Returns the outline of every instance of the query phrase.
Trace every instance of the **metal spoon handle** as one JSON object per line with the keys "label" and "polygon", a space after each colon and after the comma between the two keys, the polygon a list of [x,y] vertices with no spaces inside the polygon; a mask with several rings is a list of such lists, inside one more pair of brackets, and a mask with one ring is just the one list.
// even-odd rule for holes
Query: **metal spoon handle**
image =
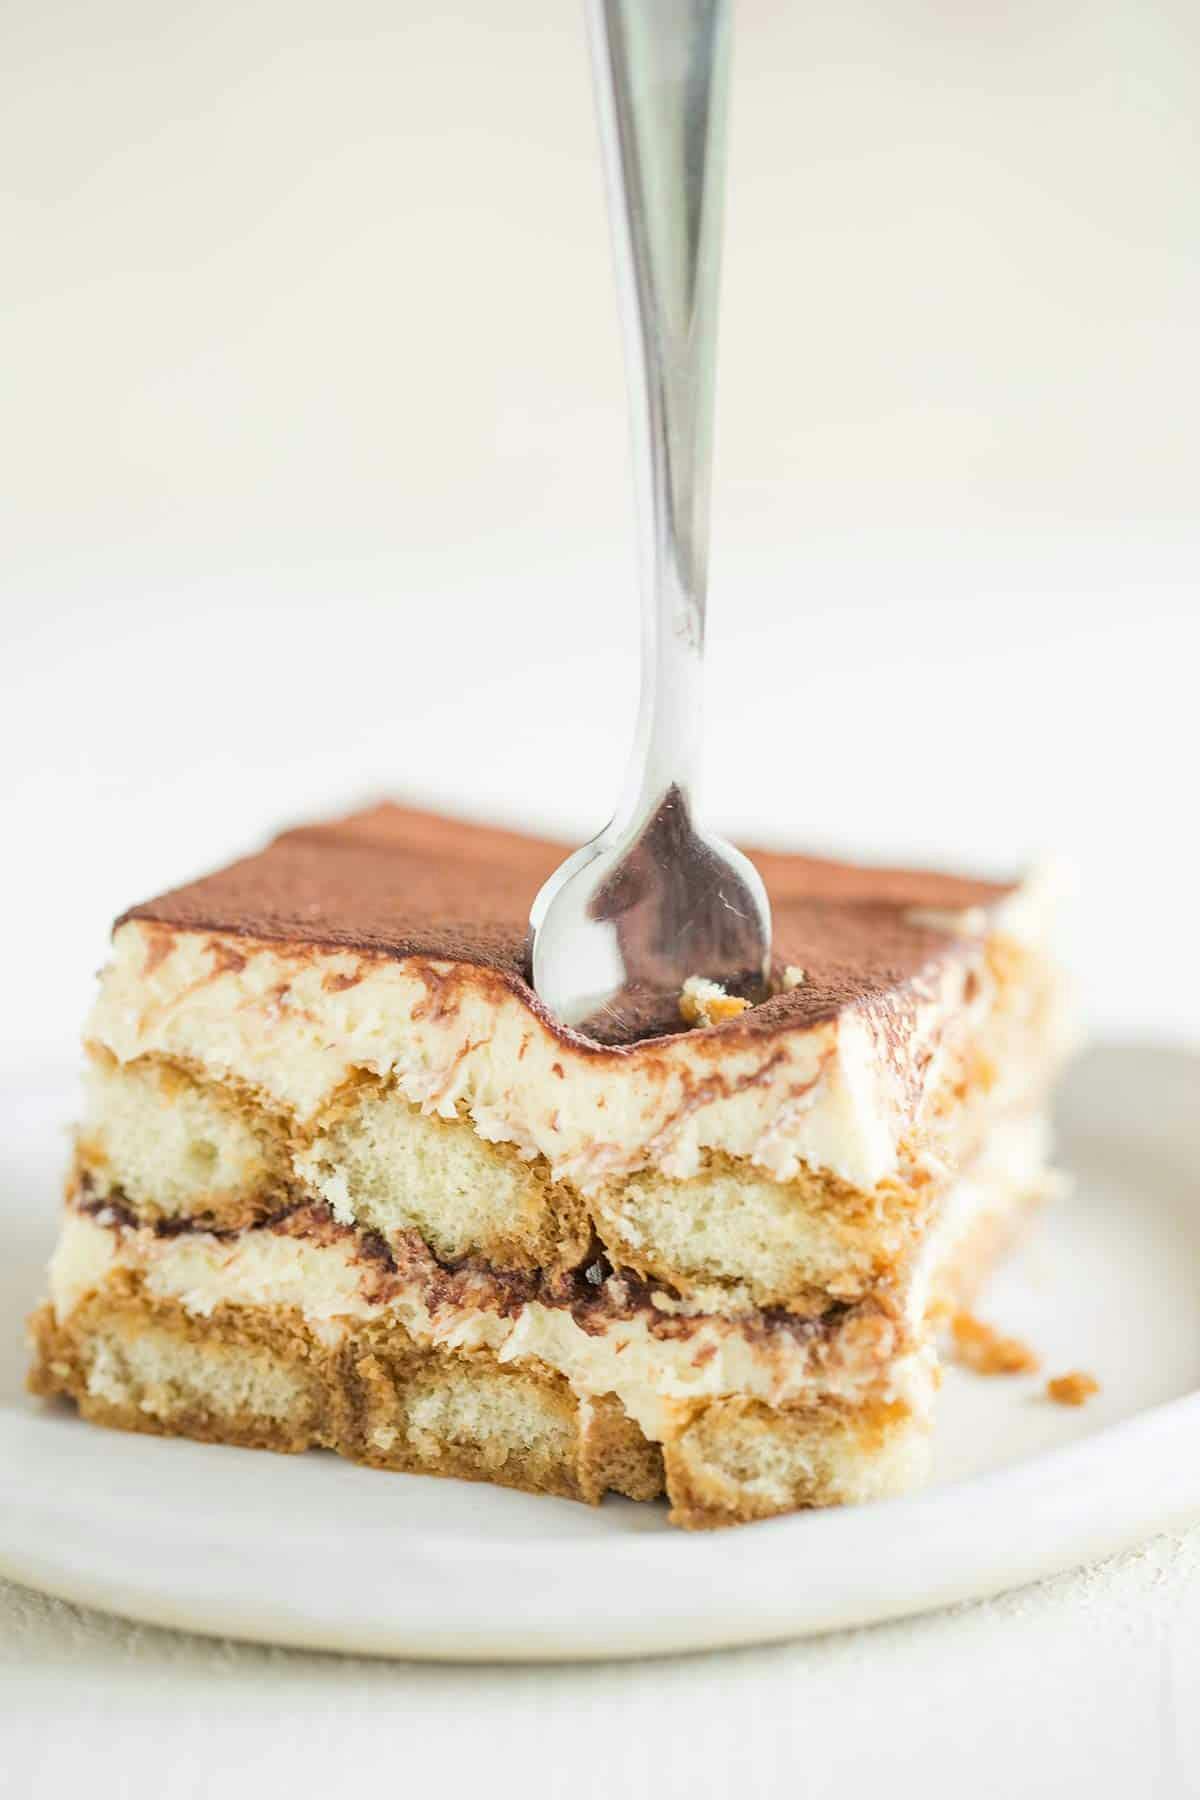
{"label": "metal spoon handle", "polygon": [[634,749],[614,828],[646,817],[673,787],[687,804],[696,778],[702,735],[702,659],[706,600],[714,358],[724,162],[724,119],[731,30],[728,0],[588,0],[599,113],[625,341],[640,542],[643,622],[642,682]]}

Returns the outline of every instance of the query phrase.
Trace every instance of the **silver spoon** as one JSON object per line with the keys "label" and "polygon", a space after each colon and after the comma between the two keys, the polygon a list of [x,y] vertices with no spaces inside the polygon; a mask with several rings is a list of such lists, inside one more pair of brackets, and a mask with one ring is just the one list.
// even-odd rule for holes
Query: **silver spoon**
{"label": "silver spoon", "polygon": [[613,820],[598,837],[568,858],[541,888],[531,911],[533,985],[561,1020],[611,1044],[681,1027],[680,997],[684,982],[697,975],[751,1001],[763,997],[770,967],[770,912],[762,881],[749,861],[731,846],[700,831],[692,813],[702,735],[701,690],[706,593],[713,381],[730,23],[729,0],[589,0],[589,17],[630,392],[642,570],[643,652],[638,723],[625,786]]}

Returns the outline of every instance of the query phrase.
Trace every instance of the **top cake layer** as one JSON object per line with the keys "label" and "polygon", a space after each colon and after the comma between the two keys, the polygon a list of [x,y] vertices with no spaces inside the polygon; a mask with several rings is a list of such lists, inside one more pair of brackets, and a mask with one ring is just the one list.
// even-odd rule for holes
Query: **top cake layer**
{"label": "top cake layer", "polygon": [[[117,923],[142,919],[182,929],[215,931],[272,943],[348,950],[397,959],[420,957],[496,970],[549,1026],[576,1044],[589,1041],[555,1021],[528,986],[527,925],[530,904],[542,882],[566,856],[569,846],[384,804],[345,819],[285,832],[255,856],[131,909]],[[983,936],[986,914],[1019,891],[1016,883],[992,883],[939,873],[870,868],[788,854],[752,851],[773,903],[776,976],[790,966],[803,968],[804,980],[723,1027],[728,1035],[762,1035],[820,1024],[852,1006],[895,992],[969,935]]]}
{"label": "top cake layer", "polygon": [[876,870],[771,853],[756,854],[774,906],[777,965],[804,971],[797,984],[724,1024],[617,1047],[600,1046],[559,1024],[537,1000],[526,980],[525,939],[528,904],[564,847],[384,805],[348,819],[285,833],[260,854],[136,909],[122,918],[87,1035],[121,1064],[145,1057],[171,1060],[206,1082],[233,1082],[283,1118],[298,1142],[313,1136],[364,1076],[384,1082],[421,1111],[470,1123],[479,1137],[544,1162],[550,1176],[586,1194],[642,1170],[686,1181],[724,1155],[753,1164],[776,1183],[813,1169],[868,1191],[938,1139],[933,1128],[984,1064],[1013,1084],[1044,1076],[1030,1067],[1030,1032],[1011,1055],[1003,1049],[1006,1007],[1031,1005],[1028,978],[1006,984],[997,946],[1016,940],[1036,945],[1042,927],[1036,890],[925,873]]}

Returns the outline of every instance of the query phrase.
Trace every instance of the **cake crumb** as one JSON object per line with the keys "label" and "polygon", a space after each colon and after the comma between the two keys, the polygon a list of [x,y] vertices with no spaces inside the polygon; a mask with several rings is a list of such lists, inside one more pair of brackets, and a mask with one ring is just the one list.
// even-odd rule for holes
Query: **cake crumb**
{"label": "cake crumb", "polygon": [[802,985],[806,978],[806,971],[802,968],[795,965],[788,965],[784,968],[781,986],[782,991],[789,992]]}
{"label": "cake crumb", "polygon": [[737,1016],[747,1009],[749,1000],[728,994],[720,984],[695,975],[685,980],[679,1000],[679,1013],[688,1025],[710,1026]]}
{"label": "cake crumb", "polygon": [[1002,1375],[1032,1372],[1040,1366],[1036,1353],[1019,1338],[1004,1335],[965,1309],[957,1309],[951,1317],[951,1327],[955,1359],[961,1364],[982,1375]]}
{"label": "cake crumb", "polygon": [[1051,1378],[1046,1385],[1046,1398],[1060,1405],[1079,1407],[1099,1391],[1100,1384],[1091,1374],[1081,1371],[1073,1371],[1061,1376]]}

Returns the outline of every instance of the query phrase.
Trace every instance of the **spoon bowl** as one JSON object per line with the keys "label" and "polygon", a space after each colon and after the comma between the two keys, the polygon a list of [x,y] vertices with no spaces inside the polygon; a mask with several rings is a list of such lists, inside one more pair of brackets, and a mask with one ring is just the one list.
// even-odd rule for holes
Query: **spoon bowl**
{"label": "spoon bowl", "polygon": [[605,1043],[629,1042],[682,1027],[681,998],[686,983],[696,976],[719,984],[727,994],[755,1002],[766,996],[770,956],[770,911],[762,880],[749,860],[727,843],[696,828],[684,794],[672,788],[640,831],[606,832],[569,858],[542,888],[534,907],[533,973],[536,992],[564,1022]]}

